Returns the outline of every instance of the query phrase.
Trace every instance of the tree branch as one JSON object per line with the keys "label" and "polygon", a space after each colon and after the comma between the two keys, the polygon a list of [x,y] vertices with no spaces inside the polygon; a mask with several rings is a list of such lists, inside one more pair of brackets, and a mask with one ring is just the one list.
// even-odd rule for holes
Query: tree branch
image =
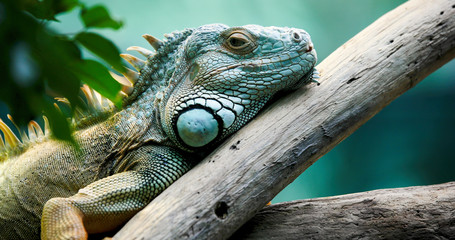
{"label": "tree branch", "polygon": [[179,239],[183,238],[202,239],[218,239],[227,238],[252,217],[279,192],[319,158],[326,153],[398,96],[415,85],[432,72],[450,60],[455,56],[455,6],[452,0],[411,0],[383,16],[338,49],[317,67],[321,73],[321,86],[310,85],[284,97],[263,112],[259,116],[224,143],[202,162],[172,185],[126,224],[122,230],[116,235],[114,239]]}
{"label": "tree branch", "polygon": [[303,200],[272,205],[264,208],[239,230],[230,239],[284,239],[302,239],[303,235],[307,239],[439,239],[448,239],[455,236],[455,182],[428,186],[378,190],[332,197]]}

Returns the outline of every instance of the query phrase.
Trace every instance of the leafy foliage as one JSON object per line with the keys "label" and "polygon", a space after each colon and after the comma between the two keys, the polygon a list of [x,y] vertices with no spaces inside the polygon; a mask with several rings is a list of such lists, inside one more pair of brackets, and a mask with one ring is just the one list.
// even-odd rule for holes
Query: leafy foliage
{"label": "leafy foliage", "polygon": [[120,56],[117,48],[112,42],[105,38],[95,33],[87,32],[82,32],[76,35],[75,40],[77,41],[93,53],[102,58],[116,69],[122,71],[123,69]]}
{"label": "leafy foliage", "polygon": [[[0,59],[0,66],[2,70],[2,78],[0,92],[0,100],[8,105],[11,113],[19,125],[24,125],[30,120],[44,114],[48,117],[54,137],[67,141],[74,142],[71,136],[72,131],[64,115],[54,107],[54,97],[66,97],[74,107],[85,108],[78,96],[81,83],[83,81],[108,98],[117,106],[121,106],[121,98],[117,95],[121,87],[110,75],[102,63],[92,60],[82,58],[81,49],[83,47],[90,51],[120,72],[124,71],[117,47],[109,40],[96,33],[88,32],[91,28],[104,28],[119,29],[123,23],[113,19],[105,7],[100,5],[87,7],[77,0],[18,0],[12,1],[0,0],[0,51],[2,55]],[[46,27],[47,21],[57,21],[57,14],[74,10],[79,8],[81,20],[86,27],[74,36],[55,33]]]}
{"label": "leafy foliage", "polygon": [[83,8],[81,12],[81,18],[86,28],[92,27],[99,28],[109,28],[116,29],[116,30],[122,27],[123,23],[112,19],[109,14],[107,10],[102,6],[97,5],[91,8]]}

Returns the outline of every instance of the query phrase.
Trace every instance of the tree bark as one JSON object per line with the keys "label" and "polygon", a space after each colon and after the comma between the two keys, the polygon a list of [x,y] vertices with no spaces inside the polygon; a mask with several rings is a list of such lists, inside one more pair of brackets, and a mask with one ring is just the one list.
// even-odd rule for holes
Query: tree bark
{"label": "tree bark", "polygon": [[264,208],[232,236],[231,239],[245,240],[264,239],[379,239],[450,239],[455,237],[455,182],[450,182],[445,184],[417,187],[378,190],[332,197],[303,200],[272,205]]}
{"label": "tree bark", "polygon": [[226,239],[258,212],[269,201],[279,192],[319,158],[344,139],[394,99],[414,86],[432,72],[455,57],[455,4],[453,0],[411,0],[385,15],[351,39],[323,61],[317,68],[321,73],[320,86],[310,85],[281,98],[219,147],[214,152],[155,199],[142,211],[133,218],[116,234],[115,239]]}

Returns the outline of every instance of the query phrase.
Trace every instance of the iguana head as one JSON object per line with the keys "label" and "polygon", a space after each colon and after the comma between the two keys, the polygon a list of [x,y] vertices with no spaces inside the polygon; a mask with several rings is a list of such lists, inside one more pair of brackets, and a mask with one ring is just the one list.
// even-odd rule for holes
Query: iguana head
{"label": "iguana head", "polygon": [[[165,78],[166,82],[159,95],[159,114],[161,125],[164,131],[176,145],[183,149],[192,151],[211,146],[240,128],[255,115],[273,95],[279,91],[296,88],[312,81],[316,55],[309,34],[303,30],[294,28],[264,27],[253,25],[249,25],[241,27],[230,27],[220,24],[211,24],[173,34],[168,38],[168,42],[179,43],[172,45],[166,42],[157,44],[157,55],[161,55],[161,62],[166,61],[164,69],[156,70],[149,78]],[[153,59],[149,65],[153,65]]]}

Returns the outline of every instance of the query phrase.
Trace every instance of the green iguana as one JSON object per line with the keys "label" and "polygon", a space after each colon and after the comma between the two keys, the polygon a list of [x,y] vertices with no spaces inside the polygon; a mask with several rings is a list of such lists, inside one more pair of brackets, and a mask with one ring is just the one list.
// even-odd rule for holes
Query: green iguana
{"label": "green iguana", "polygon": [[0,126],[5,138],[0,166],[0,239],[51,239],[87,239],[88,234],[110,231],[124,223],[150,202],[167,187],[186,172],[221,141],[247,123],[278,91],[293,89],[317,80],[317,72],[314,67],[316,62],[316,54],[309,36],[304,30],[292,28],[266,27],[251,25],[240,27],[230,27],[220,24],[212,24],[165,35],[165,40],[161,41],[149,35],[143,35],[153,47],[155,52],[139,47],[130,47],[146,57],[146,62],[130,55],[121,54],[139,72],[129,71],[124,77],[116,76],[122,83],[126,78],[133,84],[125,83],[123,90],[129,95],[125,98],[123,110],[116,109],[93,91],[85,89],[90,106],[107,114],[97,114],[102,117],[84,119],[77,127],[74,137],[80,146],[78,150],[71,144],[54,140],[34,122],[30,123],[28,136],[24,134],[21,142],[1,120]]}

